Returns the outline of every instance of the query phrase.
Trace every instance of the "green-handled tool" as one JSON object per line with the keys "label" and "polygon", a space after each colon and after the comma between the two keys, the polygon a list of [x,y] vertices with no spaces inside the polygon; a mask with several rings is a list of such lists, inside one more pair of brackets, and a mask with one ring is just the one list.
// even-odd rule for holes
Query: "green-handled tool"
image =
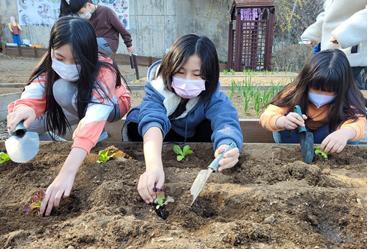
{"label": "green-handled tool", "polygon": [[218,171],[219,165],[220,160],[224,157],[224,153],[234,148],[236,148],[236,144],[233,142],[216,158],[212,161],[207,170],[201,170],[198,174],[192,185],[191,190],[190,188],[191,194],[193,199],[191,205],[193,204],[200,193],[204,187],[211,173]]}
{"label": "green-handled tool", "polygon": [[[298,128],[298,132],[300,136],[300,144],[302,156],[304,160],[304,162],[309,164],[312,163],[314,156],[314,138],[313,133],[309,131],[303,126],[299,126]],[[298,113],[301,117],[302,115],[301,106],[297,105],[294,108],[294,112]]]}

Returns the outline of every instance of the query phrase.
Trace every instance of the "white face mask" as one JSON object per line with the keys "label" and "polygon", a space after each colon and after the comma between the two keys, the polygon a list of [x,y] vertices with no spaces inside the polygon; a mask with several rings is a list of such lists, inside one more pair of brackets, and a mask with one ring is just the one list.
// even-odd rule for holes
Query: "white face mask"
{"label": "white face mask", "polygon": [[335,98],[336,96],[329,95],[325,95],[319,94],[309,91],[308,93],[308,97],[311,102],[318,108],[319,108],[324,105],[331,103]]}
{"label": "white face mask", "polygon": [[68,81],[73,82],[77,81],[79,78],[79,73],[81,69],[81,67],[80,65],[72,64],[66,64],[54,58],[52,58],[52,67],[55,72],[63,79]]}

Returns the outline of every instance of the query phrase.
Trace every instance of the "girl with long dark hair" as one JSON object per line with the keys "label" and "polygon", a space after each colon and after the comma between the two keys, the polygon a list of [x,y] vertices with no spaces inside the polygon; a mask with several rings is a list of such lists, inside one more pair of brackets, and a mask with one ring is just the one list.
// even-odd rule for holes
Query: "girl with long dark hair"
{"label": "girl with long dark hair", "polygon": [[51,31],[48,51],[34,71],[20,99],[8,105],[9,113],[7,119],[9,130],[13,130],[19,122],[24,121],[24,126],[30,130],[40,133],[48,132],[52,138],[56,135],[64,135],[71,125],[79,124],[73,134],[73,143],[71,151],[58,175],[47,189],[45,197],[42,203],[41,214],[49,215],[53,207],[58,207],[61,197],[69,197],[77,171],[90,150],[96,145],[107,121],[111,122],[119,120],[126,114],[130,107],[130,93],[116,65],[111,59],[98,54],[96,36],[93,27],[86,20],[76,17],[63,17],[56,21]]}
{"label": "girl with long dark hair", "polygon": [[219,76],[219,63],[216,48],[212,41],[207,38],[193,34],[189,34],[181,37],[175,41],[161,62],[157,62],[149,69],[148,76],[149,82],[145,88],[146,94],[141,105],[129,112],[123,134],[129,141],[144,141],[144,153],[146,165],[146,172],[141,175],[138,184],[138,191],[142,198],[148,203],[152,202],[155,197],[155,189],[162,189],[165,179],[161,157],[162,141],[191,142],[213,142],[215,157],[221,154],[228,145],[234,143],[236,147],[226,152],[224,157],[220,162],[219,171],[232,167],[238,162],[239,154],[243,147],[243,140],[237,112],[226,95],[220,91]]}
{"label": "girl with long dark hair", "polygon": [[[340,153],[349,141],[357,141],[364,138],[366,130],[366,100],[354,82],[351,69],[346,55],[341,51],[337,49],[322,51],[314,56],[304,67],[295,80],[275,96],[260,118],[261,125],[272,132],[276,143],[299,143],[299,134],[294,130],[299,126],[304,126],[313,132],[315,143],[320,143],[323,151],[331,153],[335,152]],[[301,116],[293,111],[294,105],[300,105],[304,114],[305,115]]]}

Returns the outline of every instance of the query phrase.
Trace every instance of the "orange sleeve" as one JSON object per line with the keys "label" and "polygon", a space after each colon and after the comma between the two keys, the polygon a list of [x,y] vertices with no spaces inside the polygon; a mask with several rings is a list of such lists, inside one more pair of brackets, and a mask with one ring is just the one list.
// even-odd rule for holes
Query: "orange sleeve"
{"label": "orange sleeve", "polygon": [[289,110],[289,108],[287,107],[281,107],[274,105],[270,104],[262,114],[261,113],[260,120],[260,124],[265,128],[268,130],[272,131],[276,131],[280,130],[280,129],[276,127],[276,122],[278,118],[285,115]]}
{"label": "orange sleeve", "polygon": [[356,134],[357,135],[353,138],[349,140],[353,141],[357,141],[363,139],[365,136],[367,119],[363,116],[360,116],[356,121],[351,119],[344,122],[340,127],[340,129],[349,127],[355,130]]}

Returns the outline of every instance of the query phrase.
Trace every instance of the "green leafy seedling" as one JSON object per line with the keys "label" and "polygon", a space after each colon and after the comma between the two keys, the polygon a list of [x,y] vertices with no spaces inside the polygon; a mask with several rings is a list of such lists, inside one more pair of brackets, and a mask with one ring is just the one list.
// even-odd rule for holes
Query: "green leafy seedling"
{"label": "green leafy seedling", "polygon": [[181,150],[181,147],[179,145],[175,145],[173,146],[173,150],[177,155],[177,161],[181,161],[185,159],[185,158],[193,153],[193,152],[190,146],[189,145],[185,145]]}
{"label": "green leafy seedling", "polygon": [[328,158],[328,154],[326,152],[322,151],[320,147],[315,147],[314,150],[315,155],[316,155],[325,159],[326,161]]}
{"label": "green leafy seedling", "polygon": [[166,209],[166,205],[171,202],[175,202],[173,198],[169,196],[165,196],[165,194],[163,190],[161,190],[156,192],[156,198],[155,198],[153,206],[156,213],[159,217],[165,220],[168,217],[169,213]]}
{"label": "green leafy seedling", "polygon": [[110,154],[109,156],[109,151],[107,150],[101,150],[100,152],[99,150],[97,163],[105,163],[107,162],[112,158]]}
{"label": "green leafy seedling", "polygon": [[10,158],[8,154],[3,152],[0,152],[0,165],[2,165],[11,160],[10,159]]}
{"label": "green leafy seedling", "polygon": [[158,192],[156,192],[156,199],[155,197],[154,204],[156,205],[156,209],[158,209],[166,204],[166,200],[165,193],[162,191]]}

